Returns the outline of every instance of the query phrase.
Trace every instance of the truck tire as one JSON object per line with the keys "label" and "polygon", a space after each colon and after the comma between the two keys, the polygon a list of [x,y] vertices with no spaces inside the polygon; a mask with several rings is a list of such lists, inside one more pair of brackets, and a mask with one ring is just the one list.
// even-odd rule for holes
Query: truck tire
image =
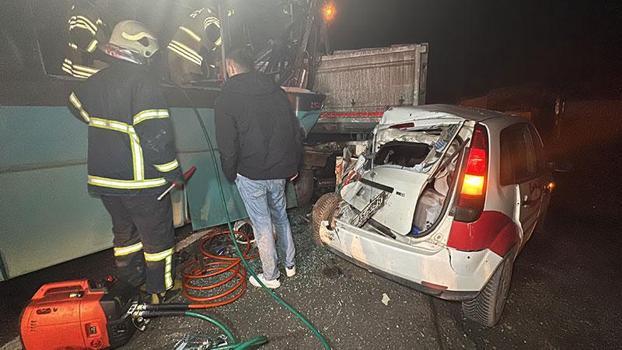
{"label": "truck tire", "polygon": [[294,186],[296,194],[298,206],[305,206],[311,203],[311,200],[313,196],[314,188],[314,175],[312,170],[304,170],[300,171],[299,178],[294,182]]}
{"label": "truck tire", "polygon": [[340,196],[335,193],[328,193],[321,196],[317,201],[313,207],[312,212],[312,232],[313,238],[316,244],[321,246],[322,244],[320,237],[320,228],[321,222],[325,220],[329,220],[332,216],[334,212],[338,207],[340,200]]}
{"label": "truck tire", "polygon": [[462,309],[465,317],[485,326],[490,327],[494,326],[499,320],[503,310],[509,290],[514,262],[515,254],[511,253],[497,269],[493,275],[476,298],[462,302]]}

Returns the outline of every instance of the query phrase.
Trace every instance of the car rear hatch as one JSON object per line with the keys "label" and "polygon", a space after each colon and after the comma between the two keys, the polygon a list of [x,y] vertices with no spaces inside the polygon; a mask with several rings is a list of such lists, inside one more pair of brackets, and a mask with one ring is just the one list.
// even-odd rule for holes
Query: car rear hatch
{"label": "car rear hatch", "polygon": [[454,187],[460,155],[473,130],[474,122],[446,113],[428,113],[423,116],[388,116],[389,110],[375,131],[373,147],[373,157],[371,169],[363,174],[360,180],[344,187],[341,192],[343,198],[355,211],[356,217],[347,219],[351,224],[361,227],[367,221],[386,227],[394,234],[405,236],[423,236],[446,211],[446,203]]}

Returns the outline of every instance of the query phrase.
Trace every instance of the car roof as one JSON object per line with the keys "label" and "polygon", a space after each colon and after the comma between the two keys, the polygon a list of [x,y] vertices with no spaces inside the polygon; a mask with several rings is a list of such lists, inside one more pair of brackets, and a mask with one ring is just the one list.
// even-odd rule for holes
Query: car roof
{"label": "car roof", "polygon": [[401,123],[410,121],[435,120],[455,121],[457,122],[467,120],[481,122],[495,118],[504,118],[504,124],[510,124],[525,120],[520,118],[512,116],[495,111],[476,108],[453,105],[441,104],[430,104],[432,105],[391,107],[384,113],[380,123],[382,125]]}

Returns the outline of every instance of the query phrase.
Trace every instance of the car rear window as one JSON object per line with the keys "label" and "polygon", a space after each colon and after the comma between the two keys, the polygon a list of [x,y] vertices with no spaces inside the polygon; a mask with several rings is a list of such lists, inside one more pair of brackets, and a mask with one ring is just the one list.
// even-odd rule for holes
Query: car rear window
{"label": "car rear window", "polygon": [[418,143],[397,141],[393,141],[385,144],[379,149],[374,158],[374,165],[396,165],[411,168],[423,161],[431,150],[431,146],[423,143]]}

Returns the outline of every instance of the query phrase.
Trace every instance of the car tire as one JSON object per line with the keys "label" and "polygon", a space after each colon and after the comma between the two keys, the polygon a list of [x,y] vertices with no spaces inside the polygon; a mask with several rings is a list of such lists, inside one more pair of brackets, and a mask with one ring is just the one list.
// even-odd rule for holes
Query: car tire
{"label": "car tire", "polygon": [[329,220],[332,216],[334,212],[338,207],[339,203],[341,199],[339,195],[335,193],[328,193],[321,196],[314,205],[312,211],[312,233],[314,241],[318,245],[322,245],[320,237],[320,226],[322,221]]}
{"label": "car tire", "polygon": [[462,302],[462,309],[465,317],[478,323],[488,327],[494,326],[499,320],[505,304],[510,286],[515,255],[514,253],[510,253],[500,266],[497,269],[493,275],[476,298]]}

